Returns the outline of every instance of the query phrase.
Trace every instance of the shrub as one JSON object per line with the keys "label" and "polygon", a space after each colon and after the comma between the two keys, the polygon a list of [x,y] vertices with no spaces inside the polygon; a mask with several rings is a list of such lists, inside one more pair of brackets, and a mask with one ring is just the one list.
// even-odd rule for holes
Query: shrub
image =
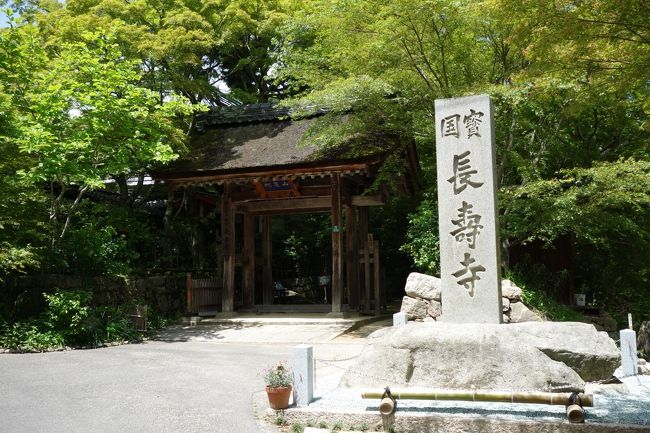
{"label": "shrub", "polygon": [[64,347],[64,339],[61,334],[53,331],[42,331],[37,321],[27,321],[25,322],[19,322],[12,325],[5,325],[0,328],[0,346],[15,351],[22,352],[41,351],[60,348]]}
{"label": "shrub", "polygon": [[90,303],[91,299],[91,293],[83,290],[72,291],[57,291],[52,294],[44,294],[47,306],[45,311],[39,318],[18,322],[11,325],[7,323],[0,323],[0,347],[4,347],[14,351],[42,351],[50,349],[58,349],[66,346],[96,346],[103,343],[137,339],[141,336],[128,316],[128,306],[114,307],[92,307]]}
{"label": "shrub", "polygon": [[542,268],[533,266],[527,267],[526,273],[517,269],[511,270],[505,276],[522,289],[522,298],[525,303],[541,313],[550,320],[555,321],[581,321],[585,318],[581,313],[573,309],[569,306],[559,303],[552,294],[545,290],[545,285],[554,277],[548,272],[537,272]]}
{"label": "shrub", "polygon": [[83,290],[76,290],[74,291],[57,291],[52,295],[43,294],[47,304],[47,308],[44,314],[44,323],[46,330],[60,332],[67,344],[82,344],[88,340],[88,320],[90,312],[90,307],[91,293]]}

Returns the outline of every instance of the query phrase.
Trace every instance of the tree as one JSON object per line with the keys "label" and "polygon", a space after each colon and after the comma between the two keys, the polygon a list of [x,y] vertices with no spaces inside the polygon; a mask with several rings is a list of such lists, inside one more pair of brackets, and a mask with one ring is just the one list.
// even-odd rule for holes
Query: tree
{"label": "tree", "polygon": [[[20,152],[29,156],[32,163],[18,172],[33,184],[48,183],[51,199],[49,217],[52,229],[51,240],[53,246],[64,237],[69,227],[74,210],[88,189],[103,187],[105,179],[149,168],[155,163],[163,163],[175,158],[175,149],[182,145],[185,135],[174,123],[174,116],[191,114],[191,105],[180,97],[168,96],[162,103],[156,93],[140,85],[139,63],[124,57],[111,35],[87,32],[81,35],[83,42],[61,44],[57,53],[49,57],[47,66],[37,71],[21,97],[24,109],[19,116],[15,142]],[[70,193],[73,200],[72,206],[66,206],[63,198]],[[27,26],[14,31],[33,33]],[[36,56],[47,56],[42,49],[37,50]]]}
{"label": "tree", "polygon": [[23,162],[36,163],[28,157],[21,156],[15,140],[19,134],[20,114],[23,107],[22,96],[29,87],[28,82],[34,71],[42,63],[37,53],[29,54],[33,47],[30,32],[19,32],[15,30],[0,30],[0,283],[7,275],[26,272],[40,263],[44,229],[47,211],[44,195],[38,187],[16,175],[16,171],[20,169]]}

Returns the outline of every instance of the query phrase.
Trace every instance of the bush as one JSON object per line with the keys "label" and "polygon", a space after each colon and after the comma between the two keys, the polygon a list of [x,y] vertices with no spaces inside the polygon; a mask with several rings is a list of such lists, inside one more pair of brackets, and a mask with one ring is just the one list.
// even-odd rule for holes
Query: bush
{"label": "bush", "polygon": [[50,349],[58,349],[64,347],[64,339],[61,334],[51,331],[44,331],[40,328],[42,324],[36,321],[27,321],[25,322],[19,322],[12,325],[3,324],[0,328],[0,346],[10,350],[19,352],[44,351]]}
{"label": "bush", "polygon": [[47,330],[56,331],[62,335],[67,344],[74,344],[83,343],[87,338],[88,319],[90,312],[90,300],[92,296],[90,292],[78,290],[80,291],[58,291],[51,295],[43,294],[47,304],[47,308],[43,316],[43,324]]}
{"label": "bush", "polygon": [[7,323],[0,323],[0,346],[15,351],[42,351],[50,349],[59,349],[65,346],[97,346],[104,343],[137,339],[141,336],[128,316],[129,306],[113,307],[92,307],[90,303],[92,296],[90,292],[82,290],[57,291],[53,294],[44,294],[47,306],[46,310],[39,318],[15,323],[11,325]]}
{"label": "bush", "polygon": [[406,243],[402,245],[401,250],[409,254],[418,269],[431,275],[440,275],[440,267],[439,256],[440,252],[438,228],[438,215],[437,200],[431,193],[425,197],[416,212],[409,215],[409,225],[406,237]]}
{"label": "bush", "polygon": [[[515,269],[507,273],[506,278],[510,280],[522,289],[522,298],[525,304],[533,308],[541,313],[548,319],[554,321],[583,321],[584,317],[581,313],[573,309],[569,306],[561,304],[556,300],[552,294],[545,290],[550,281],[554,279],[553,273],[549,272],[538,266],[530,266],[525,268],[526,272]],[[557,274],[555,277],[560,278]]]}

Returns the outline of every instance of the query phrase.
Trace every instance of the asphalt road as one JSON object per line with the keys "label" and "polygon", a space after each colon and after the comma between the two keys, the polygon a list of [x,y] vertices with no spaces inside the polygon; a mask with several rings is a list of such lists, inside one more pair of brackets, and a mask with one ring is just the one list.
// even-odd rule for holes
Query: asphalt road
{"label": "asphalt road", "polygon": [[292,346],[287,344],[220,344],[201,342],[153,342],[90,350],[83,350],[38,354],[0,354],[0,433],[92,433],[115,432],[154,433],[233,432],[244,433],[277,431],[258,421],[253,396],[264,389],[260,371],[278,360],[291,360]]}

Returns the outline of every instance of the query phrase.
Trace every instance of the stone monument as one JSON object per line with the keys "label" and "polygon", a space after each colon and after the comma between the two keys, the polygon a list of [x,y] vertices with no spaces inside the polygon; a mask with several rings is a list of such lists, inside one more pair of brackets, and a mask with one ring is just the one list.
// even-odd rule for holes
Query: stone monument
{"label": "stone monument", "polygon": [[443,303],[442,318],[443,322],[464,323],[500,323],[502,318],[501,288],[496,190],[495,145],[492,109],[492,104],[488,94],[459,98],[435,100],[436,146],[442,291]]}

